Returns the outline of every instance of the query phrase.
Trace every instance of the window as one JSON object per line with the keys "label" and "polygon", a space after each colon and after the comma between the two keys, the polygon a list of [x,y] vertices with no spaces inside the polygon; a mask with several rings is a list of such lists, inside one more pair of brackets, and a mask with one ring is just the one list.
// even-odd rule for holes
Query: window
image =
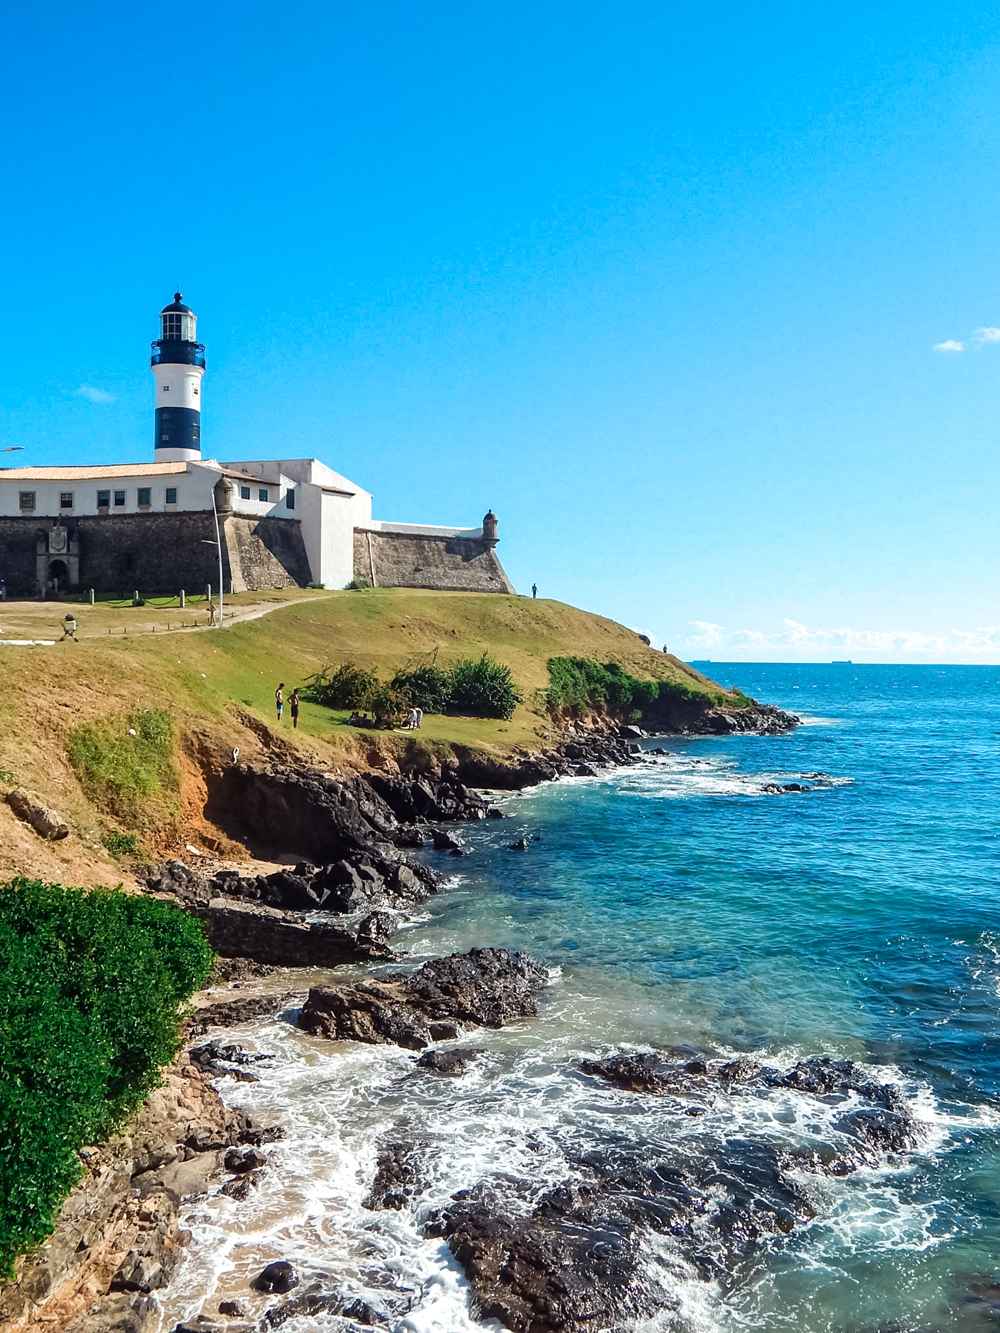
{"label": "window", "polygon": [[162,335],[164,340],[176,340],[181,338],[181,315],[175,312],[173,313],[167,313],[162,316]]}
{"label": "window", "polygon": [[19,494],[19,508],[22,513],[27,512],[34,512],[36,507],[36,493],[32,491],[21,491]]}
{"label": "window", "polygon": [[137,502],[140,507],[149,507],[151,503],[151,488],[147,487],[139,487],[137,494]]}
{"label": "window", "polygon": [[110,505],[110,490],[98,490],[97,495],[97,505],[99,509],[102,508],[107,509]]}
{"label": "window", "polygon": [[258,497],[259,501],[266,502],[269,500],[269,493],[267,487],[263,487],[258,489]]}
{"label": "window", "polygon": [[240,486],[240,499],[249,501],[251,498],[251,488],[248,486]]}
{"label": "window", "polygon": [[293,511],[295,507],[295,488],[287,488],[285,499],[286,508]]}
{"label": "window", "polygon": [[72,509],[74,504],[74,497],[72,492],[64,492],[60,494],[60,509]]}
{"label": "window", "polygon": [[126,490],[114,490],[114,507],[124,507],[126,503]]}
{"label": "window", "polygon": [[165,503],[168,505],[173,505],[177,503],[177,489],[174,487],[167,487],[165,491]]}
{"label": "window", "polygon": [[165,383],[162,387],[162,393],[166,393],[170,391],[170,386]]}

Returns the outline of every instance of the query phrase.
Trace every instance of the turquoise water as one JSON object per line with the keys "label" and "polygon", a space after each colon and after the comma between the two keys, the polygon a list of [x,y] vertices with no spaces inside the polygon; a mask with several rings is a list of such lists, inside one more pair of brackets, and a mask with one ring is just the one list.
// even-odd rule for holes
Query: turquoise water
{"label": "turquoise water", "polygon": [[[236,1290],[255,1262],[289,1252],[375,1301],[394,1290],[410,1292],[410,1310],[391,1327],[430,1333],[492,1328],[470,1314],[467,1289],[443,1246],[421,1238],[420,1218],[456,1191],[498,1172],[547,1185],[566,1172],[566,1147],[592,1147],[612,1132],[684,1153],[741,1136],[791,1148],[829,1137],[828,1109],[804,1096],[726,1098],[696,1123],[668,1103],[595,1086],[575,1073],[579,1056],[612,1047],[690,1044],[712,1052],[749,1052],[781,1063],[818,1052],[861,1059],[902,1084],[926,1132],[915,1155],[842,1180],[809,1179],[816,1220],[769,1242],[724,1291],[694,1277],[678,1254],[650,1245],[648,1277],[676,1294],[677,1308],[644,1328],[709,1331],[756,1329],[826,1333],[986,1329],[997,1323],[974,1293],[995,1276],[1000,1241],[1000,845],[995,807],[1000,781],[1000,669],[711,665],[713,676],[803,715],[807,723],[790,736],[651,741],[646,763],[602,778],[553,784],[504,800],[508,820],[468,829],[471,857],[434,863],[455,875],[451,886],[399,940],[416,959],[485,943],[523,946],[556,969],[538,1019],[476,1039],[488,1056],[457,1082],[416,1076],[409,1053],[328,1047],[275,1024],[250,1034],[276,1057],[275,1076],[259,1089],[240,1087],[233,1099],[287,1119],[283,1180],[236,1218],[211,1201],[190,1220],[213,1263],[185,1270],[187,1289]],[[414,1215],[371,1215],[361,1207],[380,1135],[415,1132],[426,1145],[429,1183]],[[806,794],[766,795],[765,782],[822,783]],[[539,836],[525,854],[506,846],[524,830]]]}

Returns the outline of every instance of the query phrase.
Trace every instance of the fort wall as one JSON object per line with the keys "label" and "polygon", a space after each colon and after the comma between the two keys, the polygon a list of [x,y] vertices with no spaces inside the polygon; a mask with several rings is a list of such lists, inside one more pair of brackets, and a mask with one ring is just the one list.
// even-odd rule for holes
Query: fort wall
{"label": "fort wall", "polygon": [[354,578],[377,587],[408,587],[459,591],[513,593],[513,588],[496,553],[494,543],[474,537],[356,528],[354,535]]}

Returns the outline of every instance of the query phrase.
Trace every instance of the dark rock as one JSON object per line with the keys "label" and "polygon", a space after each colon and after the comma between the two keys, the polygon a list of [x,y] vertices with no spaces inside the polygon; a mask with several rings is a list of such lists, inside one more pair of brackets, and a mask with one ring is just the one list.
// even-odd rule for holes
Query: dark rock
{"label": "dark rock", "polygon": [[221,1186],[220,1193],[239,1201],[245,1201],[254,1189],[259,1186],[262,1172],[258,1170],[247,1170],[244,1174],[240,1174],[233,1177]]}
{"label": "dark rock", "polygon": [[299,1026],[312,1033],[334,1039],[394,1044],[415,1050],[456,1035],[461,1024],[498,1027],[513,1019],[537,1014],[535,995],[548,979],[544,969],[525,955],[505,949],[487,949],[430,961],[411,975],[386,981],[373,979],[347,983],[337,987],[313,987],[299,1017]]}
{"label": "dark rock", "polygon": [[234,1173],[240,1174],[259,1169],[265,1165],[267,1160],[266,1156],[255,1147],[230,1148],[225,1154],[224,1163],[226,1169]]}
{"label": "dark rock", "polygon": [[424,1052],[416,1062],[417,1067],[448,1076],[457,1076],[465,1072],[469,1064],[483,1053],[481,1050],[472,1048],[453,1048],[449,1049],[435,1049]]}
{"label": "dark rock", "polygon": [[239,1081],[258,1082],[257,1076],[244,1069],[246,1065],[265,1062],[273,1057],[249,1052],[242,1047],[234,1044],[226,1044],[217,1040],[192,1049],[189,1054],[192,1063],[207,1073],[235,1078]]}
{"label": "dark rock", "polygon": [[291,1299],[266,1311],[263,1322],[265,1328],[277,1328],[292,1319],[302,1319],[321,1315],[336,1316],[354,1321],[354,1326],[372,1327],[382,1322],[378,1312],[365,1301],[342,1293],[325,1291],[319,1284],[315,1284]]}
{"label": "dark rock", "polygon": [[431,834],[434,850],[463,852],[466,850],[463,844],[448,831],[439,829],[434,829]]}
{"label": "dark rock", "polygon": [[241,1025],[247,1022],[266,1017],[275,1017],[297,1000],[303,994],[300,990],[240,996],[232,999],[219,1000],[199,1007],[188,1021],[188,1031],[191,1036],[196,1036],[216,1027]]}
{"label": "dark rock", "polygon": [[231,1300],[224,1300],[219,1303],[218,1310],[220,1314],[233,1318],[246,1318],[249,1314],[249,1309],[242,1301]]}
{"label": "dark rock", "polygon": [[279,1260],[268,1264],[254,1280],[251,1284],[255,1290],[270,1293],[285,1294],[299,1285],[300,1279],[294,1265],[288,1260]]}
{"label": "dark rock", "polygon": [[526,851],[529,847],[534,839],[532,834],[526,834],[508,844],[509,849],[519,851]]}
{"label": "dark rock", "polygon": [[381,1145],[377,1160],[376,1172],[371,1189],[364,1202],[365,1207],[372,1210],[399,1210],[407,1206],[425,1183],[421,1172],[417,1148],[411,1142],[389,1141]]}

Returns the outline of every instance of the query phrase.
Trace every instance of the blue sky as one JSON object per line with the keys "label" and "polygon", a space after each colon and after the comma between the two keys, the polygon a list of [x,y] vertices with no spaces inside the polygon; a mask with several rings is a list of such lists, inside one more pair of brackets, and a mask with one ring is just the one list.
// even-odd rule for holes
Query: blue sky
{"label": "blue sky", "polygon": [[209,357],[204,419],[205,453],[225,457],[315,454],[375,492],[379,518],[470,524],[491,504],[501,517],[501,552],[515,583],[613,616],[696,658],[999,661],[1000,333],[997,221],[1000,205],[1000,12],[961,1],[951,4],[700,6],[660,4],[357,5],[15,6],[1,18],[4,302],[0,331],[0,444],[23,444],[18,462],[141,460],[152,451],[152,383],[147,357],[159,307],[179,284],[199,314]]}

